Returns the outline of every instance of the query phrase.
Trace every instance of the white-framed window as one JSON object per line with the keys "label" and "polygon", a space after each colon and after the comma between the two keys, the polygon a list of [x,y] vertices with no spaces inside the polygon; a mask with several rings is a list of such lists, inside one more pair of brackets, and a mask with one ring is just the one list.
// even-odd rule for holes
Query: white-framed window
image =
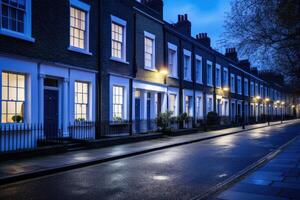
{"label": "white-framed window", "polygon": [[203,118],[203,101],[202,96],[196,96],[196,115],[197,119],[199,119]]}
{"label": "white-framed window", "polygon": [[8,72],[2,72],[2,86],[1,107],[2,105],[1,114],[1,122],[4,123],[20,123],[24,122],[24,118],[25,96],[25,75]]}
{"label": "white-framed window", "polygon": [[202,57],[197,55],[196,56],[196,82],[200,84],[204,83],[203,82],[203,70],[202,63],[203,65],[202,61]]}
{"label": "white-framed window", "polygon": [[255,95],[258,96],[259,96],[259,92],[258,83],[255,83]]}
{"label": "white-framed window", "polygon": [[237,93],[241,95],[242,93],[242,81],[240,76],[237,76]]}
{"label": "white-framed window", "polygon": [[209,86],[213,86],[213,68],[212,63],[211,61],[207,61],[207,85]]}
{"label": "white-framed window", "polygon": [[228,68],[223,68],[223,87],[229,87],[229,77]]}
{"label": "white-framed window", "polygon": [[191,52],[187,50],[184,49],[183,62],[184,60],[184,80],[189,81],[193,80],[191,78]]}
{"label": "white-framed window", "polygon": [[264,89],[263,85],[260,85],[260,95],[263,99],[264,95],[264,90],[263,87]]}
{"label": "white-framed window", "polygon": [[21,39],[29,41],[34,42],[34,40],[31,36],[32,27],[31,26],[31,0],[0,0],[0,34],[1,34]]}
{"label": "white-framed window", "polygon": [[169,73],[169,77],[178,78],[178,66],[177,62],[178,62],[177,46],[173,44],[169,43],[168,44],[168,65]]}
{"label": "white-framed window", "polygon": [[189,117],[192,116],[193,116],[192,111],[192,96],[185,96],[185,111]]}
{"label": "white-framed window", "polygon": [[145,69],[151,70],[155,70],[156,69],[155,64],[155,35],[152,34],[145,31],[144,34],[144,61]]}
{"label": "white-framed window", "polygon": [[69,50],[80,52],[80,53],[91,54],[89,51],[89,18],[90,6],[78,0],[70,0],[70,45]]}
{"label": "white-framed window", "polygon": [[80,121],[84,121],[88,120],[89,101],[89,84],[85,82],[77,81],[75,81],[75,120]]}
{"label": "white-framed window", "polygon": [[265,91],[265,97],[269,97],[270,96],[268,91],[268,87],[264,87]]}
{"label": "white-framed window", "polygon": [[214,111],[213,110],[213,98],[211,97],[207,97],[207,113]]}
{"label": "white-framed window", "polygon": [[249,86],[249,82],[247,78],[245,78],[244,81],[244,94],[245,96],[249,96],[249,88],[248,90]]}
{"label": "white-framed window", "polygon": [[123,119],[124,117],[124,88],[123,86],[113,85],[113,104],[113,114],[112,116],[114,121],[118,121]]}
{"label": "white-framed window", "polygon": [[169,111],[173,112],[172,113],[172,116],[176,116],[176,112],[177,114],[176,109],[176,94],[169,94]]}
{"label": "white-framed window", "polygon": [[250,96],[253,97],[254,97],[255,94],[254,83],[252,80],[250,83]]}
{"label": "white-framed window", "polygon": [[126,28],[127,22],[117,17],[112,15],[111,18],[111,58],[114,59],[126,62]]}
{"label": "white-framed window", "polygon": [[230,82],[231,86],[231,90],[230,88],[231,92],[231,93],[235,93],[235,74],[231,74],[231,80]]}
{"label": "white-framed window", "polygon": [[218,64],[216,64],[216,86],[217,88],[221,88],[221,66]]}

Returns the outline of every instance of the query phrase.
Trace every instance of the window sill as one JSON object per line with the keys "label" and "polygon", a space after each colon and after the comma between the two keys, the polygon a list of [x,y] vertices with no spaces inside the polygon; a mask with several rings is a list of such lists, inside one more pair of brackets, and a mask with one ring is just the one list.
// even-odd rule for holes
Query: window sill
{"label": "window sill", "polygon": [[216,86],[217,89],[222,89],[222,87],[220,86]]}
{"label": "window sill", "polygon": [[68,50],[71,51],[84,54],[87,55],[91,55],[89,56],[94,55],[92,53],[84,49],[77,48],[72,46],[69,46]]}
{"label": "window sill", "polygon": [[129,65],[128,64],[130,63],[126,61],[125,60],[113,57],[111,57],[110,60],[121,63]]}
{"label": "window sill", "polygon": [[203,82],[201,81],[196,81],[197,84],[203,84]]}
{"label": "window sill", "polygon": [[19,39],[24,40],[30,42],[35,42],[35,39],[27,35],[23,34],[8,30],[2,29],[0,29],[0,34],[3,35]]}
{"label": "window sill", "polygon": [[184,79],[184,81],[190,82],[194,82],[190,79]]}
{"label": "window sill", "polygon": [[207,84],[207,86],[212,87],[214,86],[211,84]]}
{"label": "window sill", "polygon": [[156,72],[157,72],[157,70],[149,67],[146,67],[145,65],[144,69],[149,71]]}
{"label": "window sill", "polygon": [[168,75],[168,78],[178,79],[178,76]]}

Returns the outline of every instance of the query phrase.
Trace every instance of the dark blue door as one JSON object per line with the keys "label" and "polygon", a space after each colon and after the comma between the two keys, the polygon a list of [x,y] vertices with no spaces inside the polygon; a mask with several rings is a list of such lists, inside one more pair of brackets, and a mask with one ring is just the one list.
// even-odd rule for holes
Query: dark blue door
{"label": "dark blue door", "polygon": [[58,91],[56,90],[44,90],[44,132],[45,136],[47,139],[56,138],[58,135]]}
{"label": "dark blue door", "polygon": [[136,133],[139,133],[140,131],[140,100],[141,99],[137,98],[135,100],[135,127]]}

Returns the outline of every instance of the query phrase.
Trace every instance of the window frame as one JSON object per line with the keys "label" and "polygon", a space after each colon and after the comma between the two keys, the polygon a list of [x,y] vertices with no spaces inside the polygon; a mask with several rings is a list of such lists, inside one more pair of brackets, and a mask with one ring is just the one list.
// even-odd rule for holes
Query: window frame
{"label": "window frame", "polygon": [[[230,87],[231,93],[235,93],[236,92],[235,88],[236,90],[236,81],[235,74],[231,73],[230,76]],[[232,77],[234,80],[234,82],[232,82]]]}
{"label": "window frame", "polygon": [[[121,105],[121,114],[120,112],[121,116],[121,120],[124,120],[125,116],[125,87],[121,85],[113,84],[112,87],[112,120],[115,121],[119,121],[115,119],[115,105]],[[114,103],[114,99],[115,95],[114,90],[115,87],[122,88],[122,104],[116,104]]]}
{"label": "window frame", "polygon": [[[1,117],[0,115],[1,123],[4,124],[22,124],[26,123],[27,119],[26,118],[27,107],[26,109],[27,99],[26,101],[27,94],[26,96],[27,90],[27,78],[26,74],[22,73],[15,72],[9,71],[2,71],[1,74],[1,96],[0,100],[1,104],[0,110],[1,108]],[[13,74],[17,76],[19,75],[24,76],[24,89],[23,87],[24,93],[24,99],[23,101],[15,100],[3,100],[2,93],[3,95],[3,77],[2,75],[3,73],[7,73],[9,78],[9,74]],[[23,102],[23,118],[22,122],[18,123],[19,122],[3,122],[2,119],[3,112],[2,109],[2,102],[15,102],[13,103]],[[4,87],[6,87],[8,88],[7,93],[9,96],[9,85],[8,85]],[[17,86],[12,88],[16,88],[16,93],[17,95],[18,88],[21,88]],[[6,115],[8,115],[8,111],[7,110]],[[17,114],[16,112],[15,114]]]}
{"label": "window frame", "polygon": [[[157,71],[156,68],[156,44],[155,46],[156,40],[156,36],[153,34],[146,31],[144,31],[144,69],[152,71]],[[152,66],[146,66],[146,51],[145,46],[146,48],[145,39],[147,38],[151,40],[152,40]]]}
{"label": "window frame", "polygon": [[[183,69],[184,75],[183,73],[184,79],[186,81],[192,82],[192,56],[191,51],[184,49],[183,52]],[[186,69],[185,62],[185,58],[188,57],[189,59],[188,66],[187,70],[188,74],[185,73],[185,67]],[[185,76],[188,75],[190,76]]]}
{"label": "window frame", "polygon": [[[111,15],[111,60],[128,64],[127,59],[127,21],[113,15]],[[115,57],[112,54],[112,45],[113,41],[112,36],[112,25],[113,23],[122,27],[123,33],[122,37],[121,54],[121,58]]]}
{"label": "window frame", "polygon": [[[85,36],[84,47],[86,48],[82,48],[76,47],[71,45],[69,41],[69,45],[68,50],[88,55],[92,55],[92,53],[90,51],[90,47],[89,43],[90,39],[90,5],[87,4],[78,0],[70,0],[69,11],[71,10],[71,7],[82,11],[85,12],[86,17],[85,26]],[[69,13],[69,40],[70,40],[71,35],[70,30],[71,32],[71,13]]]}
{"label": "window frame", "polygon": [[[35,40],[32,36],[32,0],[27,0],[26,3],[25,7],[24,26],[24,33],[22,33],[8,29],[4,28],[2,28],[2,16],[0,16],[0,35],[3,35],[19,39],[24,40],[30,42],[35,42]],[[0,0],[0,10],[2,10],[2,0]]]}
{"label": "window frame", "polygon": [[[206,76],[207,86],[213,87],[213,63],[211,61],[207,60],[206,63]],[[208,70],[208,66],[210,65],[211,66],[211,70]],[[210,82],[207,81],[210,80]]]}
{"label": "window frame", "polygon": [[[171,50],[175,52],[175,57],[173,59],[173,63],[171,71],[169,68],[169,73],[170,71],[172,72],[168,74],[168,77],[174,78],[178,79],[178,50],[177,46],[173,44],[168,42],[168,69],[170,66],[170,62],[169,64],[170,59],[169,52]],[[175,70],[175,74],[174,72]]]}
{"label": "window frame", "polygon": [[[229,72],[227,67],[223,67],[223,87],[228,87],[229,89]],[[225,71],[227,75],[228,76],[225,76]],[[226,77],[226,79],[224,78]]]}
{"label": "window frame", "polygon": [[[82,106],[82,105],[86,105],[86,117],[85,115],[86,119],[83,121],[89,121],[90,117],[90,111],[89,113],[90,105],[90,83],[85,81],[79,80],[75,80],[74,83],[74,119],[75,121],[79,119],[77,118],[76,117],[77,114],[76,105],[79,104]],[[84,93],[83,91],[80,93],[76,91],[76,86],[75,88],[76,83],[86,84],[87,86],[87,93]],[[82,95],[86,94],[87,96],[87,103],[76,103],[76,96],[77,94],[81,94]],[[81,114],[82,116],[82,111]],[[81,119],[83,119],[82,117]]]}
{"label": "window frame", "polygon": [[244,78],[244,94],[245,96],[249,96],[249,82],[248,78]]}
{"label": "window frame", "polygon": [[[221,88],[222,87],[221,78],[221,65],[220,64],[216,64],[215,78],[216,80],[216,88]],[[217,80],[217,71],[219,71],[219,77]]]}
{"label": "window frame", "polygon": [[237,76],[237,93],[240,95],[242,95],[242,80],[241,76]]}
{"label": "window frame", "polygon": [[[203,84],[203,60],[201,56],[197,55],[195,56],[196,60],[195,63],[196,67],[195,65],[196,71],[196,83],[201,84]],[[199,71],[199,66],[197,64],[198,61],[200,61],[200,69]]]}

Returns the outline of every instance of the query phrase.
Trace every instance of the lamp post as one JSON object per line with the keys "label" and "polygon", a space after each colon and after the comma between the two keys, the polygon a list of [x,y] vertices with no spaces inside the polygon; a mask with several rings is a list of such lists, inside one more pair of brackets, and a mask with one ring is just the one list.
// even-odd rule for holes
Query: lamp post
{"label": "lamp post", "polygon": [[285,104],[285,102],[281,102],[281,124],[282,124],[284,119],[283,118],[283,107]]}
{"label": "lamp post", "polygon": [[270,118],[269,113],[269,103],[270,99],[268,98],[265,99],[265,104],[267,108],[266,112],[267,110],[267,121],[269,127],[270,125],[270,121],[269,116]]}

